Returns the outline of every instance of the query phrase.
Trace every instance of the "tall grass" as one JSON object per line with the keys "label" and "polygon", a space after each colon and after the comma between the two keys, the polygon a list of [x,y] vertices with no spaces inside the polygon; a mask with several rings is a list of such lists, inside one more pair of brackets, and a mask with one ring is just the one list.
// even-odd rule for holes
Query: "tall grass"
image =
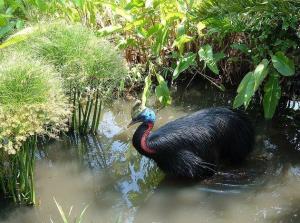
{"label": "tall grass", "polygon": [[69,105],[63,91],[61,80],[58,75],[51,66],[45,64],[41,61],[30,57],[27,54],[15,51],[9,51],[5,53],[1,53],[2,57],[0,61],[0,155],[1,177],[2,189],[5,195],[12,198],[16,203],[35,204],[34,179],[34,171],[35,153],[38,137],[48,137],[57,138],[60,132],[67,130],[67,122],[71,113]]}
{"label": "tall grass", "polygon": [[127,73],[125,62],[122,58],[120,53],[112,44],[105,40],[99,38],[89,29],[79,24],[71,25],[65,22],[56,22],[45,26],[45,24],[40,24],[37,30],[31,38],[19,45],[19,48],[30,52],[38,58],[42,58],[53,64],[63,79],[64,87],[65,91],[73,105],[74,109],[73,116],[71,120],[71,128],[80,133],[85,134],[89,132],[95,133],[99,124],[102,105],[107,99],[111,99],[113,94],[117,91],[122,84]]}

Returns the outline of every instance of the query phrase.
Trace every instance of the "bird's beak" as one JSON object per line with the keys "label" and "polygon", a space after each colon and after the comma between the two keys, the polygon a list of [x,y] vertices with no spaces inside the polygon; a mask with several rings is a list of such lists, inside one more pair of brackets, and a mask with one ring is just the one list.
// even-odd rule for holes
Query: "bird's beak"
{"label": "bird's beak", "polygon": [[133,125],[139,122],[139,120],[134,120],[134,119],[128,124],[127,128],[128,128]]}

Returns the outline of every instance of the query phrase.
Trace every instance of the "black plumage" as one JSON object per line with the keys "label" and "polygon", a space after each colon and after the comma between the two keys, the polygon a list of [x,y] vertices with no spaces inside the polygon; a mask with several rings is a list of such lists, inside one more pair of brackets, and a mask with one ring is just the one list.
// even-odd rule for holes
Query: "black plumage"
{"label": "black plumage", "polygon": [[[143,123],[138,127],[133,137],[133,145],[141,154],[153,159],[164,172],[169,175],[178,177],[201,178],[211,175],[215,172],[217,165],[221,162],[241,163],[252,150],[254,142],[254,131],[250,122],[244,113],[236,111],[223,107],[215,107],[201,110],[192,114],[170,122],[151,133],[149,133],[154,123],[142,120]],[[142,146],[143,136],[145,142]]]}

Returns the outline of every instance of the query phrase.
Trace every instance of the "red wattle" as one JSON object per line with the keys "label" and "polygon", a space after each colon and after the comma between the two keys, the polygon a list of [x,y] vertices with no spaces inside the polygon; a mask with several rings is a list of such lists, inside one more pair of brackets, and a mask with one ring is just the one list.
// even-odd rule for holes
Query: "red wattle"
{"label": "red wattle", "polygon": [[148,123],[148,127],[147,129],[144,133],[141,139],[141,147],[144,151],[145,152],[149,154],[154,154],[155,152],[155,150],[152,150],[152,149],[148,147],[147,143],[147,139],[151,131],[151,130],[153,127],[154,126],[153,123]]}

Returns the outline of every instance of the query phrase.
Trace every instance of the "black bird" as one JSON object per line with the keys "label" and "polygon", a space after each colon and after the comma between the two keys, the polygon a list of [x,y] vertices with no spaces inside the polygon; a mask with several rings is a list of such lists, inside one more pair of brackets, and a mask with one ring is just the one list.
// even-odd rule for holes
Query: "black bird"
{"label": "black bird", "polygon": [[221,162],[230,162],[234,164],[241,163],[253,149],[254,139],[254,131],[250,122],[244,113],[223,107],[218,107],[214,108],[207,108],[170,122],[156,130],[155,132],[151,132],[155,122],[155,112],[147,107],[133,117],[129,126],[138,122],[142,122],[135,132],[132,141],[134,146],[138,152],[154,160],[157,164],[167,175],[175,177],[204,178],[213,174],[216,170],[217,165]]}

